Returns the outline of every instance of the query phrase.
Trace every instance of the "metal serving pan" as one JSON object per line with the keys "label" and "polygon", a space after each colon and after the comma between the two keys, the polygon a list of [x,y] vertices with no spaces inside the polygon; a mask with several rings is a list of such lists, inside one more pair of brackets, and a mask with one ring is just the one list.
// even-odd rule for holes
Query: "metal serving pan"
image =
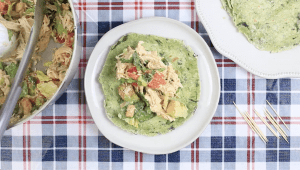
{"label": "metal serving pan", "polygon": [[[63,93],[67,88],[75,75],[76,71],[77,72],[80,59],[81,55],[82,47],[81,38],[79,38],[79,34],[81,33],[81,28],[76,14],[75,11],[73,3],[71,0],[67,0],[69,1],[71,10],[73,15],[74,25],[75,29],[74,30],[74,45],[72,58],[68,69],[65,77],[55,94],[37,110],[36,110],[30,115],[22,118],[18,121],[14,123],[9,123],[7,129],[9,129],[15,126],[22,124],[27,121],[29,120],[42,111],[48,106],[53,104]],[[44,52],[42,54],[42,58],[38,63],[37,65],[41,65],[46,61],[50,61],[52,60],[53,50],[51,50],[55,47],[59,47],[58,45],[54,43],[55,42],[51,40],[48,46]],[[39,66],[36,67],[39,68]]]}

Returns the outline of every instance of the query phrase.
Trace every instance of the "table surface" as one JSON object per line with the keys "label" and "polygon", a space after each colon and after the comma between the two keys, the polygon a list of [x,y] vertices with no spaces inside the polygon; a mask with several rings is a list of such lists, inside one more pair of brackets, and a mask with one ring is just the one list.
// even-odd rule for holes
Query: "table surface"
{"label": "table surface", "polygon": [[[83,40],[83,49],[78,72],[67,90],[58,101],[28,122],[7,131],[1,142],[1,169],[23,169],[27,170],[32,169],[36,170],[41,169],[102,169],[126,169],[130,170],[167,169],[173,170],[204,169],[299,169],[300,163],[300,134],[298,128],[300,129],[300,79],[280,79],[270,80],[261,78],[249,73],[216,51],[196,13],[193,0],[171,0],[167,1],[161,0],[112,0],[108,1],[82,0],[75,0],[74,5],[84,33],[80,36]],[[219,71],[221,82],[221,92],[219,104],[213,119],[201,136],[188,146],[174,153],[163,155],[152,155],[137,152],[120,147],[109,141],[100,133],[94,123],[87,105],[83,86],[85,69],[91,52],[101,36],[114,27],[129,21],[149,16],[160,16],[175,19],[185,23],[199,33],[205,40],[213,52]],[[277,139],[255,115],[252,110],[254,108],[262,114],[266,99],[271,102],[290,128],[288,134],[289,144],[282,139]],[[241,110],[247,111],[252,115],[269,140],[265,145],[258,136],[254,134],[234,107],[232,101],[236,102]]]}

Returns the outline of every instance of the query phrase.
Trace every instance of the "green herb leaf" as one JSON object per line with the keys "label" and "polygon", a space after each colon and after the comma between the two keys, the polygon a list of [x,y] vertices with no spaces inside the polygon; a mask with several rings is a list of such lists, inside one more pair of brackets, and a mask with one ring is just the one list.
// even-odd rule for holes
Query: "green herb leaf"
{"label": "green herb leaf", "polygon": [[160,68],[162,69],[158,69],[157,71],[162,72],[166,69],[164,68]]}
{"label": "green herb leaf", "polygon": [[135,80],[130,78],[128,79],[121,78],[121,80],[120,78],[121,84],[122,84],[126,82],[127,83],[133,83],[138,81]]}
{"label": "green herb leaf", "polygon": [[121,63],[133,63],[133,57],[132,57],[129,59],[120,58]]}
{"label": "green herb leaf", "polygon": [[48,62],[47,62],[43,64],[45,67],[48,67],[54,62],[50,61]]}
{"label": "green herb leaf", "polygon": [[133,117],[140,122],[142,122],[150,119],[154,117],[155,115],[150,109],[146,104],[145,106],[145,102],[141,101],[134,103],[136,110],[135,108],[135,113]]}
{"label": "green herb leaf", "polygon": [[133,60],[133,64],[136,66],[137,70],[141,70],[142,68],[141,67],[141,63],[137,53],[135,51],[132,56]]}
{"label": "green herb leaf", "polygon": [[0,69],[3,70],[4,69],[3,64],[4,63],[0,62]]}
{"label": "green herb leaf", "polygon": [[[28,4],[26,5],[33,6],[34,5],[33,2],[32,2],[28,0],[22,0],[22,2]],[[3,1],[4,1],[5,0],[3,0]]]}
{"label": "green herb leaf", "polygon": [[169,65],[169,63],[167,59],[163,58],[162,57],[162,61],[165,65]]}
{"label": "green herb leaf", "polygon": [[61,5],[57,4],[59,3],[55,1],[54,4],[57,8],[57,13],[61,14],[62,12]]}
{"label": "green herb leaf", "polygon": [[146,72],[143,76],[142,74],[143,79],[148,82],[150,82],[152,80],[153,76],[151,74],[147,73]]}
{"label": "green herb leaf", "polygon": [[30,8],[28,8],[25,12],[25,14],[28,14],[36,12],[35,11],[35,7],[34,6]]}
{"label": "green herb leaf", "polygon": [[28,88],[27,83],[23,82],[22,89],[20,96],[20,98],[25,97],[27,94],[28,96]]}
{"label": "green herb leaf", "polygon": [[11,39],[14,34],[14,32],[12,30],[8,29],[9,41],[11,41]]}
{"label": "green herb leaf", "polygon": [[11,63],[11,64],[5,67],[5,70],[10,77],[12,81],[13,79],[14,78],[18,68],[18,65],[14,63]]}
{"label": "green herb leaf", "polygon": [[55,26],[56,29],[58,34],[61,35],[64,33],[67,35],[68,33],[66,29],[64,29],[63,24],[62,24],[60,19],[56,19]]}
{"label": "green herb leaf", "polygon": [[8,6],[7,15],[10,19],[12,19],[10,14],[12,10],[12,8],[15,3],[16,2],[13,3]]}

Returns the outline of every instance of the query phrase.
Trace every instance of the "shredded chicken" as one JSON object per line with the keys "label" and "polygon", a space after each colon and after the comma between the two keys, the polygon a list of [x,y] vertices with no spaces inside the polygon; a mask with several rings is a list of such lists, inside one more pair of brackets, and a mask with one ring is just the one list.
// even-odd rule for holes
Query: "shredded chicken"
{"label": "shredded chicken", "polygon": [[141,61],[145,63],[147,60],[148,62],[147,67],[150,69],[156,69],[167,68],[167,67],[161,60],[161,56],[160,58],[157,54],[157,51],[153,51],[149,52],[145,50],[145,49],[142,45],[143,41],[139,41],[139,42],[136,48],[137,53],[138,53],[141,60]]}
{"label": "shredded chicken", "polygon": [[50,38],[52,31],[50,27],[49,28],[50,21],[49,17],[45,15],[44,17],[43,24],[41,28],[39,36],[39,40],[36,46],[36,47],[38,50],[38,52],[40,52],[44,51],[47,47],[50,40]]}
{"label": "shredded chicken", "polygon": [[182,85],[179,78],[177,74],[173,68],[171,64],[170,66],[167,67],[167,73],[165,74],[165,78],[167,83],[164,85],[162,85],[157,89],[163,92],[165,94],[169,94],[170,97],[174,97],[179,87],[182,87]]}
{"label": "shredded chicken", "polygon": [[126,73],[126,69],[130,68],[134,66],[132,63],[123,63],[119,60],[118,60],[116,65],[117,69],[116,74],[117,79],[120,80],[121,78],[125,78],[127,79],[129,78],[127,74]]}
{"label": "shredded chicken", "polygon": [[126,117],[133,117],[134,116],[135,106],[133,105],[128,105],[126,113]]}
{"label": "shredded chicken", "polygon": [[146,92],[145,97],[148,101],[149,102],[151,111],[156,112],[157,115],[163,117],[163,118],[168,120],[173,121],[176,119],[168,115],[167,114],[163,109],[161,103],[162,100],[161,99],[157,91],[154,90],[150,88],[146,88],[147,94]]}
{"label": "shredded chicken", "polygon": [[[10,78],[9,75],[7,75],[5,71],[1,70],[0,71],[0,78],[1,76],[0,81],[0,85],[1,93],[4,93],[1,95],[7,96],[10,90],[10,86],[11,84],[9,78]],[[3,104],[2,102],[1,104]]]}

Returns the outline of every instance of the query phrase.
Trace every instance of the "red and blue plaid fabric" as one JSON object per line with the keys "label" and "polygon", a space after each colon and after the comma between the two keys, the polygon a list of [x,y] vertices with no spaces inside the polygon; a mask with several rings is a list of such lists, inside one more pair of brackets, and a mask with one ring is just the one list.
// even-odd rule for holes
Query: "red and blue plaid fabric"
{"label": "red and blue plaid fabric", "polygon": [[[172,170],[225,169],[249,170],[260,169],[300,169],[300,79],[284,79],[270,80],[261,78],[249,73],[216,51],[196,13],[193,0],[170,0],[166,1],[160,0],[75,0],[74,5],[83,30],[81,37],[83,41],[83,49],[78,72],[67,90],[58,101],[28,122],[7,131],[1,142],[1,169],[34,170],[62,169],[77,170],[95,169],[106,170],[154,170],[168,169]],[[218,108],[210,124],[199,138],[186,147],[174,153],[163,155],[153,155],[136,152],[120,147],[109,141],[99,132],[92,118],[86,102],[83,83],[85,70],[89,57],[97,42],[107,31],[123,23],[144,17],[161,16],[178,20],[186,24],[195,30],[204,38],[214,55],[219,71],[221,82],[221,93]],[[292,131],[287,131],[289,138],[289,143],[275,137],[255,115],[251,109],[255,109],[262,113],[267,98],[279,112]],[[250,113],[270,141],[265,145],[257,135],[253,133],[241,116],[232,105],[232,101],[236,102],[241,109]]]}

